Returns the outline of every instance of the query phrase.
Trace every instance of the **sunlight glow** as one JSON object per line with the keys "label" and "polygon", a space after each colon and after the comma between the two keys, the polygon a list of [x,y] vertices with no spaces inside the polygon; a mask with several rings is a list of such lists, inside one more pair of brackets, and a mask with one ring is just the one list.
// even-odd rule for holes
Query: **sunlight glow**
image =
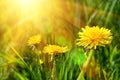
{"label": "sunlight glow", "polygon": [[56,14],[56,12],[60,13],[59,8],[60,10],[59,5],[59,4],[58,0],[13,0],[13,3],[12,3],[14,6],[16,10],[16,12],[19,12],[20,16],[23,18],[27,16],[34,16],[38,15],[42,17],[50,17],[52,13],[53,14]]}
{"label": "sunlight glow", "polygon": [[58,0],[12,0],[8,3],[10,4],[8,7],[11,12],[12,10],[14,15],[12,16],[13,18],[15,14],[16,17],[14,18],[17,18],[18,22],[18,24],[22,24],[23,22],[31,20],[31,22],[34,22],[36,20],[42,23],[42,21],[48,21],[52,23],[54,22],[53,19],[56,15],[57,16],[62,15],[63,8],[60,6],[62,6],[62,2]]}
{"label": "sunlight glow", "polygon": [[27,9],[25,10],[29,9],[27,10],[31,9],[35,9],[38,5],[38,4],[42,4],[43,0],[17,0],[17,4],[20,5],[18,6],[22,8],[20,9]]}
{"label": "sunlight glow", "polygon": [[38,3],[40,3],[44,0],[18,0],[18,2],[21,6],[25,8],[26,7],[32,7],[36,5],[36,3],[40,2]]}
{"label": "sunlight glow", "polygon": [[21,5],[26,6],[31,6],[32,5],[34,1],[32,0],[20,0]]}

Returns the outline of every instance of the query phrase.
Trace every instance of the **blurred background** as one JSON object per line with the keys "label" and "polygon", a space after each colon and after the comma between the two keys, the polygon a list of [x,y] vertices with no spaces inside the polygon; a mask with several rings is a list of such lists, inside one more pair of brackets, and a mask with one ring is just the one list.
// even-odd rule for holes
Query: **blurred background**
{"label": "blurred background", "polygon": [[43,37],[47,38],[51,36],[52,39],[51,39],[53,43],[56,43],[56,39],[64,37],[66,41],[70,42],[70,43],[74,42],[77,31],[82,27],[83,27],[86,25],[94,26],[97,25],[111,29],[115,37],[117,43],[119,43],[120,42],[118,32],[120,28],[119,29],[120,15],[119,17],[120,9],[119,5],[120,1],[118,0],[106,0],[102,1],[102,0],[97,1],[91,0],[43,0],[34,0],[36,1],[30,0],[1,0],[0,3],[0,29],[1,39],[0,44],[1,42],[1,48],[4,48],[6,44],[7,43],[11,43],[15,46],[19,45],[22,46],[21,43],[24,44],[26,40],[30,35],[37,34],[41,34],[44,36]]}

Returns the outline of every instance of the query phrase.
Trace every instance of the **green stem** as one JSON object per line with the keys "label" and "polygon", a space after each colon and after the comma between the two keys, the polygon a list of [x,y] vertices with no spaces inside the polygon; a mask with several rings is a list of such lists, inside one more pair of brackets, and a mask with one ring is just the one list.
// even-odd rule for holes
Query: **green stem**
{"label": "green stem", "polygon": [[86,72],[86,70],[89,64],[91,59],[94,52],[94,50],[90,50],[89,56],[88,56],[87,60],[83,66],[83,68],[82,68],[80,73],[77,79],[78,80],[82,80],[83,77],[85,72]]}
{"label": "green stem", "polygon": [[52,80],[57,80],[56,73],[56,66],[55,68],[56,65],[54,60],[53,64],[52,75]]}
{"label": "green stem", "polygon": [[56,67],[55,56],[53,54],[52,56],[53,65],[52,70],[52,77],[51,75],[52,79],[53,80],[57,80],[56,73]]}

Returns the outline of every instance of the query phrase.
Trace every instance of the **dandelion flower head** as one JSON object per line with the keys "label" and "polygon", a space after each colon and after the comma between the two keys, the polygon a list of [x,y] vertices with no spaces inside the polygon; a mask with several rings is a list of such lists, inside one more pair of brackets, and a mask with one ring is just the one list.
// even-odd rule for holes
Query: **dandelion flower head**
{"label": "dandelion flower head", "polygon": [[48,45],[44,47],[43,52],[43,53],[54,54],[60,53],[64,53],[68,50],[67,47],[61,47],[57,45]]}
{"label": "dandelion flower head", "polygon": [[41,40],[41,36],[40,35],[36,35],[34,36],[33,36],[29,38],[27,43],[29,44],[27,45],[32,45],[39,44]]}
{"label": "dandelion flower head", "polygon": [[82,28],[82,32],[80,32],[78,33],[79,37],[79,39],[77,39],[77,41],[76,45],[81,46],[83,46],[85,48],[92,49],[90,48],[96,49],[97,46],[105,46],[106,44],[110,44],[112,39],[112,33],[110,32],[111,31],[105,28],[99,28],[98,26],[88,27],[90,26],[85,26],[85,28]]}

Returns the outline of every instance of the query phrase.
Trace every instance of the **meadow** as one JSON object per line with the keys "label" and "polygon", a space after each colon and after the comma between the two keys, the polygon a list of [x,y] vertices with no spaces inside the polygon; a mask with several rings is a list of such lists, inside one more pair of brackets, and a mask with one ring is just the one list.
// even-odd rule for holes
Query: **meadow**
{"label": "meadow", "polygon": [[0,0],[0,80],[120,80],[120,0]]}

